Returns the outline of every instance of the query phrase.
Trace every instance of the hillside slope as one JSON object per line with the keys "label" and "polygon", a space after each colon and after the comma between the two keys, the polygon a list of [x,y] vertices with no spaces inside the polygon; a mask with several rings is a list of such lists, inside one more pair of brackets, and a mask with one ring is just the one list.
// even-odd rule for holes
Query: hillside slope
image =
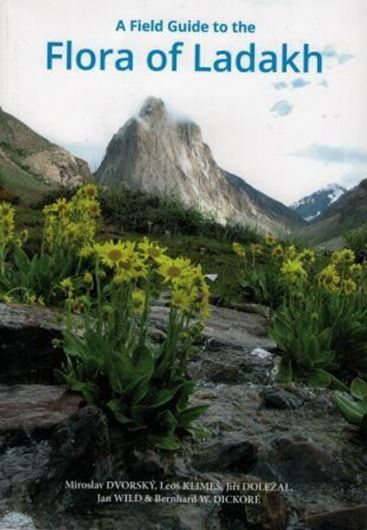
{"label": "hillside slope", "polygon": [[57,185],[74,185],[89,177],[90,173],[87,163],[71,154],[66,150],[50,142],[15,117],[5,112],[0,107],[0,187],[18,195],[23,201],[30,202],[36,199],[45,191]]}
{"label": "hillside slope", "polygon": [[318,221],[300,231],[298,234],[310,244],[324,244],[341,242],[342,235],[347,230],[357,228],[367,222],[367,179],[364,179],[360,184],[347,192],[337,201],[331,205],[319,219]]}

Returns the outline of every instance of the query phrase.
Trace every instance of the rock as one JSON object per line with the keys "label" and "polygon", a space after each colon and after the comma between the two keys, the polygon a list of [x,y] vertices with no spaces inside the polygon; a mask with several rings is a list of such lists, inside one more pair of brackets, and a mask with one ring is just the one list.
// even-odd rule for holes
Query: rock
{"label": "rock", "polygon": [[1,443],[0,470],[0,510],[11,510],[28,507],[29,499],[28,492],[37,481],[42,481],[47,473],[50,450],[48,439],[38,440],[30,434],[26,433],[26,436],[9,439],[6,435],[0,437]]}
{"label": "rock", "polygon": [[[223,493],[228,502],[221,504],[220,513],[225,522],[224,528],[234,528],[250,530],[285,530],[287,526],[287,511],[286,504],[280,492],[276,491],[249,491],[245,489],[241,489],[236,491],[231,490]],[[260,478],[255,476],[233,475],[232,478],[226,475],[226,482],[239,484],[248,483],[263,483]],[[231,502],[231,496],[243,496],[246,500],[245,504]],[[258,496],[260,502],[254,502]]]}
{"label": "rock", "polygon": [[32,518],[22,513],[16,512],[7,512],[4,516],[0,518],[0,530],[36,530]]}
{"label": "rock", "polygon": [[[261,315],[214,307],[202,344],[197,346],[189,362],[189,373],[196,383],[197,390],[192,397],[192,405],[210,405],[196,425],[208,433],[205,437],[185,441],[181,450],[174,454],[139,447],[133,437],[115,426],[108,429],[104,414],[94,407],[79,408],[82,403],[77,395],[65,394],[63,387],[36,385],[0,386],[0,407],[2,388],[6,388],[7,406],[0,410],[0,422],[14,430],[0,430],[0,508],[4,511],[30,513],[36,528],[114,528],[122,522],[127,529],[143,528],[157,530],[157,521],[162,529],[198,530],[205,527],[214,530],[251,530],[270,529],[305,530],[327,528],[340,518],[347,530],[364,518],[360,508],[365,502],[366,464],[363,441],[351,436],[344,419],[335,408],[332,390],[309,388],[301,384],[275,385],[270,379],[274,364],[273,343],[267,336],[267,320]],[[168,482],[197,481],[238,481],[248,472],[253,473],[257,481],[288,483],[289,489],[281,493],[270,491],[262,495],[261,505],[201,504],[194,505],[131,503],[117,503],[113,505],[96,505],[96,492],[65,490],[64,480],[93,481],[157,478]],[[22,377],[26,377],[31,361],[44,352],[43,362],[34,362],[34,377],[46,377],[41,366],[55,354],[48,343],[62,332],[62,324],[54,312],[35,307],[7,306],[0,304],[0,341],[3,353],[0,362],[26,354]],[[168,310],[162,301],[153,307],[151,329],[158,341],[166,329]],[[7,375],[17,375],[8,370]]]}
{"label": "rock", "polygon": [[245,505],[246,521],[249,529],[256,529],[260,528],[263,530],[285,530],[287,523],[287,512],[286,505],[280,493],[270,491],[261,493],[261,502],[259,506]]}
{"label": "rock", "polygon": [[148,334],[149,338],[158,343],[163,343],[166,339],[166,334],[162,331],[158,329],[153,329],[155,328],[151,329],[148,329]]}
{"label": "rock", "polygon": [[257,447],[252,443],[246,440],[223,439],[208,444],[204,444],[202,448],[203,451],[202,458],[198,457],[195,463],[195,468],[202,471],[237,471],[242,473],[246,473],[252,470],[255,465],[257,456]]}
{"label": "rock", "polygon": [[80,410],[79,414],[67,420],[56,429],[50,441],[50,455],[47,474],[44,480],[37,485],[34,493],[42,502],[53,502],[57,499],[65,506],[71,506],[95,504],[95,498],[90,495],[88,491],[82,490],[65,490],[65,480],[85,482],[93,481],[100,482],[105,480],[111,472],[111,447],[106,417],[100,410],[92,406],[87,406]]}
{"label": "rock", "polygon": [[4,385],[0,385],[0,433],[12,431],[24,431],[31,432],[38,429],[47,429],[54,427],[78,413],[80,408],[84,401],[80,394],[70,393],[66,392],[66,387],[60,386],[38,385],[18,385],[12,386]]}
{"label": "rock", "polygon": [[54,381],[53,371],[61,366],[63,358],[63,354],[60,348],[54,348],[51,340],[61,338],[62,326],[61,316],[53,311],[42,307],[0,303],[0,346],[1,350],[0,363],[0,381],[8,384],[15,383],[50,383]]}
{"label": "rock", "polygon": [[341,461],[329,453],[327,449],[317,445],[312,441],[302,436],[290,436],[288,437],[278,437],[270,443],[270,446],[264,447],[263,452],[259,457],[259,464],[265,472],[266,469],[270,475],[275,480],[289,483],[293,485],[300,484],[304,487],[308,484],[333,483],[338,483],[347,479],[348,474]]}
{"label": "rock", "polygon": [[297,394],[282,388],[273,387],[271,388],[266,388],[261,394],[262,399],[263,397],[265,407],[279,409],[296,409],[302,406],[304,402],[301,396]]}
{"label": "rock", "polygon": [[341,509],[326,513],[320,513],[306,517],[306,524],[313,530],[367,530],[367,505],[361,505],[349,508]]}
{"label": "rock", "polygon": [[260,304],[252,303],[239,302],[237,303],[233,302],[230,306],[231,308],[241,312],[258,314],[258,315],[262,316],[267,319],[270,319],[270,308],[266,306]]}
{"label": "rock", "polygon": [[30,329],[34,332],[38,330],[46,330],[54,332],[59,332],[63,329],[62,322],[62,315],[48,308],[34,305],[8,304],[0,303],[0,333],[11,330],[22,331]]}
{"label": "rock", "polygon": [[167,462],[164,460],[163,455],[153,450],[140,451],[136,449],[133,450],[132,461],[128,463],[129,471],[133,476],[139,478],[140,476],[142,480],[152,477],[155,479],[159,477],[163,477],[167,471]]}
{"label": "rock", "polygon": [[251,355],[253,355],[257,356],[261,359],[270,359],[272,354],[266,350],[262,348],[256,348],[251,352]]}
{"label": "rock", "polygon": [[65,149],[57,146],[51,146],[46,149],[30,154],[24,158],[24,165],[34,174],[41,176],[47,183],[65,186],[76,186],[92,176],[91,175],[87,162],[74,156]]}

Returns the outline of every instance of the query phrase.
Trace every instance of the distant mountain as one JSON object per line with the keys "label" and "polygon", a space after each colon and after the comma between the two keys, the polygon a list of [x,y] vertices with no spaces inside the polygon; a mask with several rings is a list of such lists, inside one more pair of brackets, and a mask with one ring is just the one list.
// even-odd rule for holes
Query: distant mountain
{"label": "distant mountain", "polygon": [[299,214],[282,203],[271,198],[253,187],[241,178],[228,172],[224,171],[224,174],[227,180],[236,190],[245,192],[251,199],[252,203],[256,205],[256,207],[267,212],[267,216],[276,222],[280,222],[291,231],[296,227],[306,226],[307,222],[303,222]]}
{"label": "distant mountain", "polygon": [[347,190],[343,187],[337,184],[330,184],[330,185],[315,192],[301,199],[290,206],[290,208],[308,222],[314,222],[326,211],[328,207],[339,199]]}
{"label": "distant mountain", "polygon": [[305,224],[302,219],[286,207],[250,187],[241,179],[225,172],[216,163],[209,147],[204,143],[199,126],[192,121],[174,119],[167,111],[163,101],[155,98],[148,98],[137,115],[128,120],[113,137],[108,145],[106,154],[96,174],[100,183],[113,187],[123,185],[129,188],[143,191],[163,197],[175,197],[185,205],[212,216],[221,223],[233,221],[278,233],[286,233]]}
{"label": "distant mountain", "polygon": [[364,179],[359,185],[350,190],[345,193],[335,202],[318,218],[316,222],[305,228],[300,231],[298,234],[311,244],[325,244],[328,246],[338,246],[342,241],[343,233],[347,230],[357,228],[367,222],[367,179]]}
{"label": "distant mountain", "polygon": [[38,198],[42,192],[60,184],[69,185],[77,184],[90,176],[89,168],[86,162],[72,155],[66,150],[48,141],[12,115],[5,112],[0,108],[0,187],[17,195],[28,202]]}

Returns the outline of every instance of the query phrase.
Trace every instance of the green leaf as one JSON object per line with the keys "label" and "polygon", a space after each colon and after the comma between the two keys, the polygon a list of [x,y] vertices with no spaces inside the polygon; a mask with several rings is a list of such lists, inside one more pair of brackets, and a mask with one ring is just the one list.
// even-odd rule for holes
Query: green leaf
{"label": "green leaf", "polygon": [[107,408],[111,411],[118,422],[124,425],[129,424],[133,424],[135,423],[133,419],[129,417],[122,413],[125,409],[125,408],[121,403],[119,400],[115,399],[114,400],[110,400],[107,404]]}
{"label": "green leaf", "polygon": [[169,390],[168,389],[164,389],[164,390],[157,391],[154,396],[147,404],[148,407],[152,408],[156,408],[166,404],[174,398],[177,392],[177,389],[173,389]]}
{"label": "green leaf", "polygon": [[348,422],[354,425],[361,426],[363,419],[365,415],[361,410],[360,405],[349,396],[344,394],[338,393],[335,397],[335,401],[338,408]]}
{"label": "green leaf", "polygon": [[134,406],[135,405],[139,404],[145,397],[149,391],[150,388],[149,383],[149,379],[146,377],[142,379],[138,383],[134,388],[131,402]]}
{"label": "green leaf", "polygon": [[331,382],[331,378],[330,374],[324,371],[319,369],[320,370],[314,370],[311,374],[309,378],[309,382],[312,386],[317,387],[321,387],[325,388],[329,386]]}
{"label": "green leaf", "polygon": [[199,417],[208,409],[208,405],[204,405],[202,406],[198,406],[186,409],[185,411],[179,414],[178,418],[179,426],[185,428],[190,426],[192,422],[193,422]]}
{"label": "green leaf", "polygon": [[155,447],[160,449],[173,451],[177,450],[181,448],[181,443],[177,436],[161,436],[153,435],[148,437],[148,441]]}
{"label": "green leaf", "polygon": [[351,388],[350,388],[352,396],[359,400],[362,400],[367,397],[367,383],[363,380],[359,378],[355,378],[352,382],[351,384]]}

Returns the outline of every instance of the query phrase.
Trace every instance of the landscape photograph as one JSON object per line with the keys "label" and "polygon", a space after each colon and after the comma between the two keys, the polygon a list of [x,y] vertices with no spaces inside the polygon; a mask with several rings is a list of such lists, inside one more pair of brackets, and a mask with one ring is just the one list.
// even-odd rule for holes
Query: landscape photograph
{"label": "landscape photograph", "polygon": [[[162,21],[193,19],[199,28],[208,20],[240,20],[273,29],[250,38],[262,44],[311,42],[322,58],[323,72],[244,76],[213,73],[198,78],[186,61],[178,72],[150,72],[142,65],[121,80],[119,72],[49,71],[46,66],[47,44],[56,35],[102,46],[104,39],[142,50],[157,45],[157,35],[120,35],[114,26],[121,18],[121,3],[111,0],[104,6],[93,0],[93,10],[85,11],[88,2],[30,0],[0,3],[0,49],[0,505],[0,530],[367,530],[367,224],[366,51],[362,20],[367,22],[367,6],[363,0],[326,0],[318,12],[301,0],[233,0],[231,13],[224,14],[221,0],[213,0],[211,15],[192,1],[176,2],[173,14],[164,0],[153,6],[142,0],[125,2],[125,19]],[[182,36],[188,46],[198,41],[214,48],[250,37],[199,35]],[[162,49],[173,37],[164,33],[158,37]],[[346,27],[356,29],[348,40],[339,36]]]}

